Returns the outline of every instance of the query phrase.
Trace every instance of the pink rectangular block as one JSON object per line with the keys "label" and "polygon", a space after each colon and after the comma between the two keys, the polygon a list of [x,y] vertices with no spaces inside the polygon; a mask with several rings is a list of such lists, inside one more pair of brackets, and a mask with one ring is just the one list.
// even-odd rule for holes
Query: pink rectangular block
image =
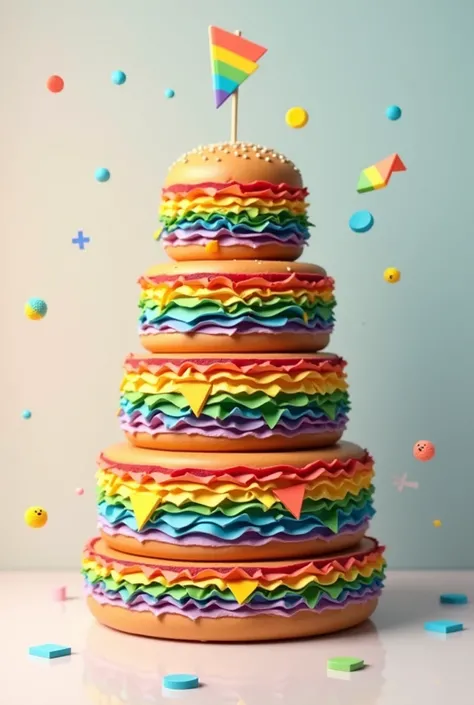
{"label": "pink rectangular block", "polygon": [[57,602],[61,602],[66,600],[67,599],[66,590],[66,586],[59,586],[53,590],[53,600]]}

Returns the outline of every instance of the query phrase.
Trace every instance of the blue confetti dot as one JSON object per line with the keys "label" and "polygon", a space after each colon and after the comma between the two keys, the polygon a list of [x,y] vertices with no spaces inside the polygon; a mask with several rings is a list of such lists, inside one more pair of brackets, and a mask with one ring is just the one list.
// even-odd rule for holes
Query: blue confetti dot
{"label": "blue confetti dot", "polygon": [[34,297],[29,299],[28,300],[27,305],[34,311],[43,317],[47,314],[48,308],[46,302],[42,299]]}
{"label": "blue confetti dot", "polygon": [[23,419],[27,420],[31,418],[32,414],[30,410],[24,410],[22,413],[22,415]]}
{"label": "blue confetti dot", "polygon": [[349,225],[352,231],[359,233],[364,233],[370,230],[374,223],[374,219],[372,214],[368,211],[363,210],[353,213],[349,221]]}
{"label": "blue confetti dot", "polygon": [[108,169],[104,168],[98,168],[95,172],[95,179],[99,182],[103,183],[108,181],[110,178],[110,172]]}
{"label": "blue confetti dot", "polygon": [[396,105],[390,105],[386,110],[386,117],[390,120],[394,121],[399,120],[402,114],[402,111],[400,107]]}
{"label": "blue confetti dot", "polygon": [[199,685],[199,679],[196,675],[182,674],[172,674],[164,676],[163,681],[163,687],[168,689],[177,690],[185,690],[197,688]]}
{"label": "blue confetti dot", "polygon": [[112,82],[116,85],[122,85],[125,83],[127,78],[125,73],[121,70],[117,70],[112,72],[111,77]]}
{"label": "blue confetti dot", "polygon": [[166,90],[165,88],[164,94],[167,99],[170,99],[174,97],[175,96],[175,92],[173,89],[167,88]]}

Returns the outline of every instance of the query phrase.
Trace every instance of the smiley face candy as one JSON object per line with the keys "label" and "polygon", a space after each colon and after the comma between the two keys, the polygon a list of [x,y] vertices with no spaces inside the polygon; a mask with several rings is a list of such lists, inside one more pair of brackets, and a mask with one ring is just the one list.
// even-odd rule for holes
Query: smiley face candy
{"label": "smiley face candy", "polygon": [[48,515],[45,509],[38,506],[28,507],[24,515],[25,524],[32,528],[40,528],[44,527],[48,520]]}
{"label": "smiley face candy", "polygon": [[413,449],[413,454],[416,459],[422,462],[426,462],[432,460],[434,457],[436,452],[434,444],[432,442],[424,440],[415,442]]}

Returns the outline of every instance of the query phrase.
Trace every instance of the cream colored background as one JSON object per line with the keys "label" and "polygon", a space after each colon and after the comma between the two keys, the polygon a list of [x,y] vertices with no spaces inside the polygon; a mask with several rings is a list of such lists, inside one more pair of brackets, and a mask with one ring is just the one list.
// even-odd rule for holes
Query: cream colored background
{"label": "cream colored background", "polygon": [[[161,2],[157,0],[0,0],[0,255],[2,403],[0,407],[1,511],[0,568],[79,567],[81,545],[94,530],[94,460],[100,449],[121,439],[115,416],[123,356],[138,347],[136,332],[137,275],[163,256],[153,238],[160,187],[168,164],[190,147],[229,137],[229,109],[214,110],[210,83],[206,26],[212,23],[242,33],[269,48],[260,69],[241,90],[240,137],[273,145],[299,163],[311,192],[312,216],[317,226],[305,258],[324,264],[337,280],[338,322],[331,349],[348,358],[353,405],[349,437],[369,447],[377,459],[377,517],[372,530],[387,544],[392,567],[474,567],[474,515],[471,508],[474,485],[472,462],[474,329],[471,312],[473,259],[472,218],[474,4],[460,0],[372,1],[266,0]],[[355,191],[359,170],[395,151],[407,162],[407,174],[395,175],[388,189],[360,197]],[[360,206],[372,209],[377,223],[369,235],[355,236],[347,227],[348,217]],[[23,525],[23,512],[31,503],[45,506],[51,519],[41,532]],[[425,466],[411,458],[412,444],[421,437],[437,443],[438,458]],[[24,303],[30,295],[45,298],[50,310],[43,322],[31,322],[23,316]],[[306,129],[294,132],[285,125],[284,114],[291,105],[305,105],[311,116]],[[418,490],[395,491],[392,477],[404,472],[421,483]],[[45,89],[46,78],[55,72],[65,77],[66,90],[54,96]],[[384,109],[391,103],[400,103],[405,113],[397,124],[384,119]],[[382,271],[391,265],[403,271],[400,285],[385,285]],[[80,228],[93,240],[83,253],[70,243]],[[113,86],[108,77],[115,68],[125,70],[129,79],[124,87]],[[96,167],[109,167],[113,178],[105,185],[94,181]],[[176,90],[175,100],[164,100],[165,87]],[[25,407],[34,413],[30,422],[20,418]],[[444,521],[441,530],[431,526],[436,517]],[[76,497],[75,487],[84,486],[85,496]]]}

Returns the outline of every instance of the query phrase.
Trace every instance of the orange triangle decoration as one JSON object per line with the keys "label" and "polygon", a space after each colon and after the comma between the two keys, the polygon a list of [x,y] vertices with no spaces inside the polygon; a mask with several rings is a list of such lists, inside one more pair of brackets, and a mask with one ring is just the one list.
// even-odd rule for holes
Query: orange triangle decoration
{"label": "orange triangle decoration", "polygon": [[391,155],[376,163],[375,166],[381,177],[386,186],[393,172],[398,172],[407,170],[405,166],[398,154],[395,153]]}
{"label": "orange triangle decoration", "polygon": [[199,417],[206,403],[212,388],[211,384],[204,382],[192,382],[188,383],[176,384],[176,390],[181,393],[188,403],[192,411],[196,417]]}
{"label": "orange triangle decoration", "polygon": [[298,485],[294,485],[286,488],[273,490],[274,494],[295,518],[300,519],[301,511],[305,493],[306,485],[304,484],[300,484]]}
{"label": "orange triangle decoration", "polygon": [[130,496],[130,500],[137,524],[138,530],[140,531],[150,518],[154,512],[160,501],[160,499],[149,492],[136,492]]}
{"label": "orange triangle decoration", "polygon": [[239,604],[243,604],[251,594],[255,591],[259,584],[257,580],[243,580],[233,583],[228,583],[228,586],[235,598]]}

